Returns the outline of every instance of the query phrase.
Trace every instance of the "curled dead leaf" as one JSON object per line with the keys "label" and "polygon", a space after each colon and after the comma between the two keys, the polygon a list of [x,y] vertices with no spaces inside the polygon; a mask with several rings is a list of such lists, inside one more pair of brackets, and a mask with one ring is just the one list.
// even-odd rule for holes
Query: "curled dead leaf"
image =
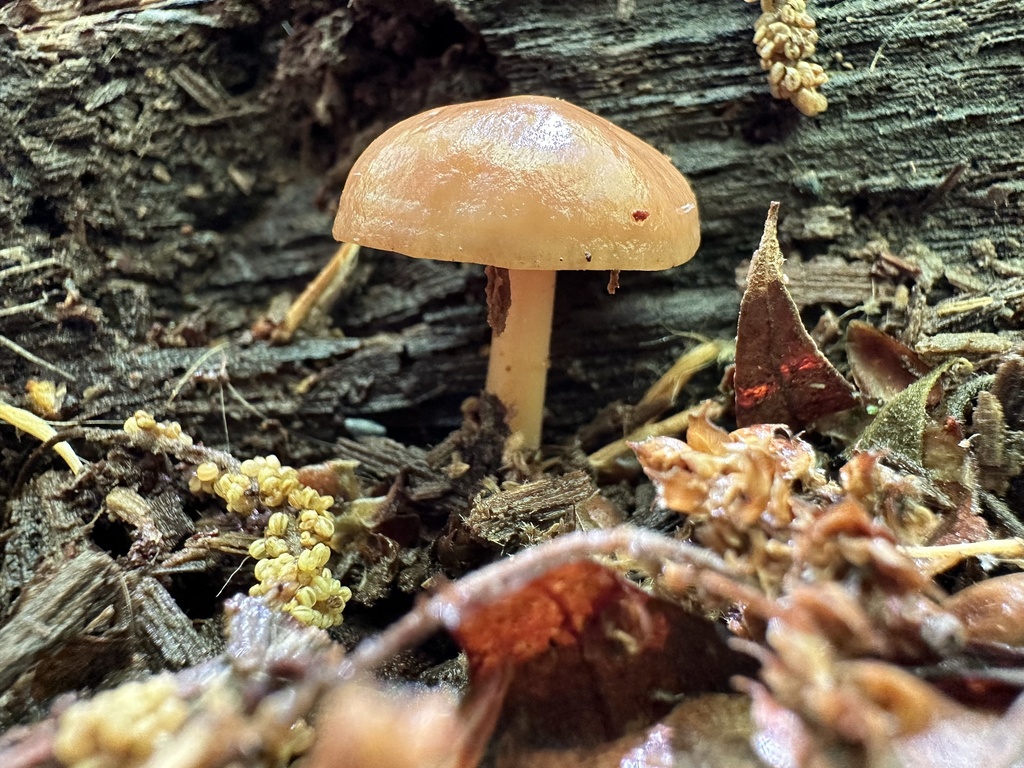
{"label": "curled dead leaf", "polygon": [[471,611],[451,631],[468,657],[473,690],[499,677],[507,683],[505,701],[498,727],[497,750],[505,759],[539,750],[593,749],[649,727],[667,714],[677,696],[728,690],[731,675],[752,670],[750,660],[727,648],[713,623],[642,591],[611,570],[588,560],[560,566],[499,600]]}
{"label": "curled dead leaf", "polygon": [[654,484],[661,504],[692,519],[695,525],[695,536],[701,543],[720,554],[728,552],[745,556],[758,563],[764,583],[777,583],[780,573],[788,567],[792,536],[790,528],[796,518],[809,509],[808,504],[797,497],[796,489],[812,489],[823,484],[825,478],[817,468],[814,449],[804,441],[790,435],[784,426],[764,424],[724,433],[701,413],[691,417],[686,441],[670,438],[652,438],[632,445],[644,471]]}
{"label": "curled dead leaf", "polygon": [[931,370],[913,349],[866,322],[854,320],[847,325],[846,349],[852,376],[862,392],[868,397],[887,402]]}
{"label": "curled dead leaf", "polygon": [[972,642],[1001,643],[1013,646],[1024,646],[1024,573],[1015,573],[987,579],[974,584],[954,594],[944,602],[943,607],[962,621]]}
{"label": "curled dead leaf", "polygon": [[948,372],[971,371],[971,364],[965,359],[957,358],[942,365],[909,386],[882,407],[871,424],[863,433],[856,446],[857,450],[881,450],[893,461],[904,468],[923,471],[925,464],[925,430],[932,422],[928,409],[931,392],[942,376]]}

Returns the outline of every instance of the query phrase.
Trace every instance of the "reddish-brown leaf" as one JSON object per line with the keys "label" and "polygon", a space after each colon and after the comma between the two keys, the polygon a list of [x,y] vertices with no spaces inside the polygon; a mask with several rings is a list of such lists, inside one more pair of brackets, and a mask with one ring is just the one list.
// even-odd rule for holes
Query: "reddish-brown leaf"
{"label": "reddish-brown leaf", "polygon": [[674,696],[728,690],[731,675],[753,670],[750,660],[727,648],[714,624],[644,592],[608,568],[589,560],[558,567],[500,600],[469,613],[452,632],[468,656],[473,690],[499,676],[507,680],[506,702],[498,725],[504,755],[541,748],[591,747],[645,729],[669,711]]}
{"label": "reddish-brown leaf", "polygon": [[1024,573],[1015,573],[988,579],[974,584],[953,595],[944,602],[943,607],[962,621],[972,641],[1004,644],[1014,646],[1024,646]]}
{"label": "reddish-brown leaf", "polygon": [[[483,607],[463,620],[453,634],[467,654],[473,675],[486,675],[509,666],[528,662],[550,649],[579,643],[584,627],[612,605],[630,605],[638,612],[644,612],[649,597],[609,570],[593,562],[582,561],[557,568],[503,600]],[[665,637],[665,620],[660,617],[650,621],[645,628],[644,637],[636,639],[643,646],[660,647]]]}
{"label": "reddish-brown leaf", "polygon": [[785,286],[782,268],[783,258],[777,237],[778,202],[772,202],[760,245],[752,258],[738,322],[734,381],[737,425],[744,426],[761,423],[783,423],[798,429],[824,416],[852,408],[856,405],[852,387],[821,353],[803,326],[797,309]]}
{"label": "reddish-brown leaf", "polygon": [[853,377],[862,392],[867,396],[884,402],[891,399],[927,373],[930,369],[911,348],[863,321],[851,321],[847,328],[847,354]]}

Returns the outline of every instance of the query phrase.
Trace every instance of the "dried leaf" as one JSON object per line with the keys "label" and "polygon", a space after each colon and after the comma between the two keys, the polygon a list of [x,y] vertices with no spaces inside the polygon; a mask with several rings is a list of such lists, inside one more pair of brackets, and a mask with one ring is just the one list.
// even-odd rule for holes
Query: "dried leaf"
{"label": "dried leaf", "polygon": [[730,676],[751,667],[749,660],[726,647],[714,624],[640,590],[613,571],[589,560],[560,566],[496,602],[473,610],[452,632],[468,657],[473,688],[499,677],[509,680],[505,704],[499,727],[504,755],[541,748],[593,747],[649,726],[669,711],[674,696],[728,690]]}
{"label": "dried leaf", "polygon": [[763,423],[782,423],[798,429],[824,416],[852,408],[856,405],[852,387],[821,353],[803,326],[797,307],[786,289],[782,269],[783,257],[777,238],[778,202],[773,202],[770,207],[760,245],[753,255],[738,322],[734,385],[736,393],[736,421],[741,426]]}
{"label": "dried leaf", "polygon": [[862,392],[868,397],[887,402],[928,372],[929,368],[911,348],[867,323],[860,321],[850,321],[847,330],[847,354],[851,369],[851,374]]}
{"label": "dried leaf", "polygon": [[962,590],[946,600],[942,606],[962,621],[972,642],[999,643],[1016,646],[1024,646],[1024,573],[1014,573],[981,581]]}
{"label": "dried leaf", "polygon": [[691,416],[685,442],[674,438],[656,437],[631,444],[644,471],[656,487],[659,504],[692,518],[695,539],[717,553],[751,557],[764,584],[776,584],[789,563],[789,553],[793,539],[791,527],[805,505],[796,500],[796,490],[822,486],[825,477],[817,470],[814,449],[801,439],[790,436],[785,428],[767,424],[744,428],[727,433],[712,424],[703,410]]}
{"label": "dried leaf", "polygon": [[970,362],[958,357],[940,366],[911,385],[881,408],[874,420],[864,432],[856,446],[856,450],[881,450],[896,463],[908,469],[923,470],[925,464],[924,453],[925,430],[932,421],[927,411],[928,402],[932,390],[943,374],[956,368],[970,370]]}
{"label": "dried leaf", "polygon": [[936,508],[927,493],[929,487],[919,476],[900,472],[881,461],[882,455],[877,452],[857,452],[840,470],[841,484],[848,495],[857,501],[873,516],[882,519],[901,544],[921,545],[931,542],[942,521]]}
{"label": "dried leaf", "polygon": [[[453,633],[468,656],[472,676],[485,676],[510,666],[526,663],[554,648],[579,644],[585,627],[609,605],[632,602],[634,611],[642,612],[650,598],[609,570],[589,560],[563,566],[532,582],[518,592],[490,605],[485,606],[465,618]],[[634,638],[639,647],[662,645],[667,627],[662,620],[645,625],[643,636]]]}

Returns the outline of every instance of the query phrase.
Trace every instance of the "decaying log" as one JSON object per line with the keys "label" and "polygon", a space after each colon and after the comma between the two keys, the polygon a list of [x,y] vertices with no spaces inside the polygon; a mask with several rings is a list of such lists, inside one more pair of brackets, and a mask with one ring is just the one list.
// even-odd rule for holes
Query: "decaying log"
{"label": "decaying log", "polygon": [[917,240],[959,261],[973,240],[990,237],[1002,255],[1016,255],[1024,223],[1019,172],[1024,119],[1011,98],[1024,77],[1024,33],[1015,22],[1018,5],[1010,0],[983,0],[965,5],[949,1],[884,0],[870,3],[818,2],[808,4],[820,32],[817,57],[825,65],[831,80],[823,89],[831,105],[818,119],[804,119],[790,105],[770,99],[750,37],[758,8],[738,2],[619,2],[617,7],[580,0],[554,4],[536,0],[518,4],[513,14],[503,0],[456,0],[461,13],[480,29],[499,71],[517,91],[540,91],[575,99],[660,145],[695,181],[702,207],[706,255],[724,264],[746,252],[770,199],[781,199],[791,213],[809,205],[829,205],[852,212],[857,226],[838,240],[846,247],[874,229],[897,241]]}
{"label": "decaying log", "polygon": [[[821,35],[817,56],[829,70],[829,109],[814,120],[769,97],[750,38],[756,9],[722,0],[604,4],[527,2],[510,11],[502,0],[461,0],[455,4],[361,2],[348,9],[310,3],[241,6],[168,0],[138,4],[33,3],[10,3],[0,14],[2,192],[0,270],[45,264],[25,274],[1,275],[5,307],[27,307],[0,320],[0,333],[74,379],[65,406],[68,418],[121,418],[136,405],[181,414],[203,435],[222,434],[220,412],[242,433],[258,411],[325,439],[345,431],[345,417],[373,418],[407,441],[436,440],[458,422],[453,406],[480,387],[486,338],[480,271],[368,254],[347,300],[333,319],[356,340],[304,356],[296,344],[292,363],[239,335],[281,291],[299,289],[330,253],[329,214],[313,207],[320,188],[326,207],[351,156],[390,121],[430,104],[506,91],[547,93],[572,99],[638,132],[666,151],[693,179],[702,204],[705,244],[696,263],[665,275],[625,275],[619,296],[602,297],[603,279],[570,276],[562,281],[553,358],[549,422],[563,436],[609,400],[634,397],[683,346],[676,330],[729,333],[736,305],[726,274],[752,249],[768,199],[782,198],[784,215],[824,205],[853,220],[827,241],[799,242],[800,249],[847,253],[870,235],[883,235],[894,245],[920,242],[948,261],[967,262],[973,242],[988,238],[1000,259],[1016,257],[1024,231],[1018,171],[1024,124],[1009,95],[1019,91],[1024,67],[1014,3],[891,0],[860,6],[825,2],[813,7]],[[230,382],[240,396],[221,399],[216,387],[185,388],[167,405],[173,383],[201,354],[182,351],[177,365],[161,367],[146,346],[203,347],[226,334],[234,343],[199,370]],[[62,378],[4,347],[0,386],[15,401],[30,374]],[[312,374],[316,385],[299,396],[293,391]],[[380,346],[361,340],[386,332]]]}

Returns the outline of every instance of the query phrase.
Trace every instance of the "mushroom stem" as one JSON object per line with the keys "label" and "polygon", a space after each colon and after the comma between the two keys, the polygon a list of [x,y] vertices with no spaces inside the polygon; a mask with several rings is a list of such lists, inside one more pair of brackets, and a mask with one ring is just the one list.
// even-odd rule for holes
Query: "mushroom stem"
{"label": "mushroom stem", "polygon": [[486,391],[497,396],[508,409],[508,423],[513,432],[522,432],[526,448],[537,448],[540,443],[543,414],[556,277],[556,271],[509,269],[508,274],[510,289],[510,304],[503,332],[492,336]]}

